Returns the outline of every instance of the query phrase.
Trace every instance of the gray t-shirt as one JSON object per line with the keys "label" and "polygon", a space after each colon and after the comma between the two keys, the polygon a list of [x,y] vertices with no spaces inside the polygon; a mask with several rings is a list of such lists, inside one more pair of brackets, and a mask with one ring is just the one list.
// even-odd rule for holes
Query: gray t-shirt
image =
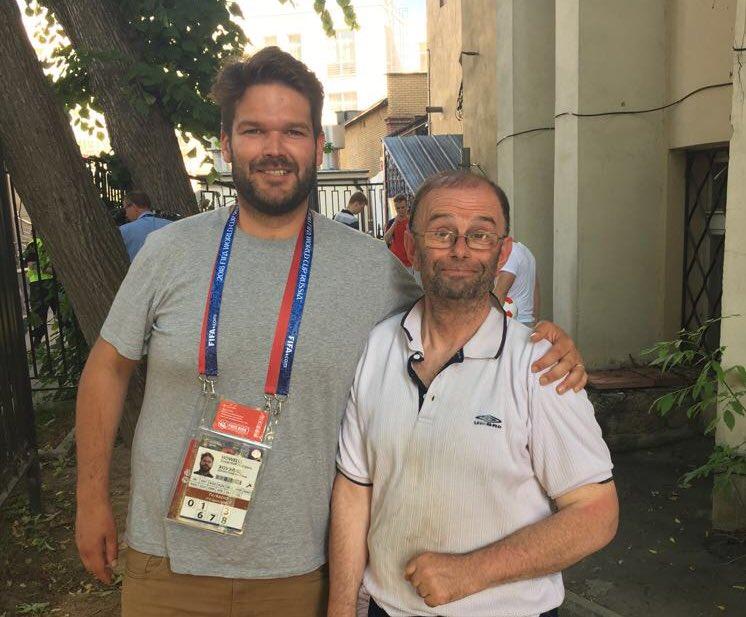
{"label": "gray t-shirt", "polygon": [[[289,401],[284,406],[273,449],[254,496],[242,537],[226,536],[165,521],[172,484],[181,462],[184,447],[195,421],[195,411],[201,391],[197,373],[199,334],[215,256],[229,210],[225,208],[187,218],[151,234],[133,262],[100,333],[124,356],[136,360],[148,353],[146,391],[132,449],[131,490],[126,534],[129,545],[142,552],[169,556],[174,572],[240,578],[281,577],[307,573],[325,563],[329,508],[339,428],[356,365],[370,330],[376,323],[414,301],[422,291],[382,243],[315,214],[315,242],[310,284],[294,361]],[[224,289],[218,338],[219,394],[247,405],[261,405],[269,353],[279,308],[296,239],[273,241],[250,236],[237,230]]]}

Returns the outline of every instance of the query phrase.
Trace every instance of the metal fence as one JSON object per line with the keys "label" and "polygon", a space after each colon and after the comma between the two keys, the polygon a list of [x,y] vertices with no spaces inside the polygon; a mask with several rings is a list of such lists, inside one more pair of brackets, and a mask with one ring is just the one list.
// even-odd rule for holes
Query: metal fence
{"label": "metal fence", "polygon": [[18,288],[24,320],[24,332],[29,370],[35,390],[41,390],[71,388],[75,386],[87,354],[87,348],[63,288],[59,284],[42,238],[37,235],[29,216],[15,191],[11,177],[6,172],[4,176],[12,225],[12,241],[9,246],[13,253]]}
{"label": "metal fence", "polygon": [[0,467],[4,470],[0,477],[0,505],[5,500],[19,480],[26,478],[31,506],[37,512],[40,508],[40,476],[30,384],[24,339],[24,330],[13,237],[14,219],[11,207],[11,189],[8,175],[0,158],[0,289],[0,353],[2,357],[0,364]]}
{"label": "metal fence", "polygon": [[[385,225],[389,217],[388,203],[383,183],[335,183],[325,182],[318,184],[316,191],[310,195],[310,204],[312,208],[321,214],[332,219],[338,212],[345,208],[352,194],[359,191],[364,193],[368,199],[369,205],[361,216],[361,231],[378,238],[382,237],[385,230]],[[235,205],[237,201],[237,194],[232,182],[219,180],[208,184],[203,179],[197,179],[200,184],[197,194],[198,202],[202,210]]]}
{"label": "metal fence", "polygon": [[[728,169],[728,148],[694,151],[687,154],[684,235],[684,264],[683,269],[682,328],[695,329],[701,326],[708,320],[720,318],[723,288],[722,283],[725,236],[725,217]],[[719,347],[720,326],[718,322],[709,328],[703,343],[709,350]]]}

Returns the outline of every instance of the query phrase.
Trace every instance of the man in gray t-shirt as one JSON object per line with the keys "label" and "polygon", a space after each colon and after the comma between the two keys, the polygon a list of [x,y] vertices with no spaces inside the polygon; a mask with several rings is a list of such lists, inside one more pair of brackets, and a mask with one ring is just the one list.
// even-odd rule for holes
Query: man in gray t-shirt
{"label": "man in gray t-shirt", "polygon": [[[138,361],[148,353],[147,384],[132,450],[132,477],[126,536],[129,547],[122,603],[124,616],[249,614],[293,616],[323,615],[327,586],[324,570],[330,494],[334,476],[338,430],[356,363],[370,329],[379,321],[413,302],[422,292],[383,244],[313,213],[313,257],[306,301],[296,347],[289,398],[283,409],[271,453],[255,491],[241,536],[224,536],[165,520],[172,486],[179,473],[185,443],[199,417],[198,345],[213,268],[229,210],[221,209],[185,219],[151,234],[130,268],[88,360],[79,389],[76,435],[78,448],[78,508],[76,539],[85,567],[101,580],[111,581],[110,568],[117,556],[117,539],[107,490],[111,453],[129,377]],[[308,196],[324,151],[320,120],[323,95],[320,83],[306,67],[277,48],[266,48],[249,60],[226,66],[213,90],[222,110],[222,154],[231,164],[239,199],[239,215],[223,290],[218,334],[219,394],[245,405],[261,406],[270,350],[296,239],[306,220]],[[554,375],[571,374],[565,385],[583,387],[584,375],[577,353],[564,335],[547,363],[561,359]],[[339,315],[345,315],[345,329],[338,328]]]}

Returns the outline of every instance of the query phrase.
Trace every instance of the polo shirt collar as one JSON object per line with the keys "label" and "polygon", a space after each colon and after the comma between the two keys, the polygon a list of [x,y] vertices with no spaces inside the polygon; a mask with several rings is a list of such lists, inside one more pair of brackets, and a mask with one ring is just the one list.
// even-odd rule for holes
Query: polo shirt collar
{"label": "polo shirt collar", "polygon": [[142,218],[146,217],[150,217],[154,216],[154,213],[151,211],[146,211],[142,213],[141,213],[136,220],[140,220]]}
{"label": "polo shirt collar", "polygon": [[[493,305],[485,319],[477,331],[462,349],[464,357],[479,359],[495,359],[500,356],[505,344],[508,322],[506,314],[501,308],[497,299],[493,294],[492,299]],[[424,297],[418,300],[403,316],[401,322],[401,327],[406,337],[409,349],[413,352],[424,354],[421,337],[422,316],[424,305]]]}

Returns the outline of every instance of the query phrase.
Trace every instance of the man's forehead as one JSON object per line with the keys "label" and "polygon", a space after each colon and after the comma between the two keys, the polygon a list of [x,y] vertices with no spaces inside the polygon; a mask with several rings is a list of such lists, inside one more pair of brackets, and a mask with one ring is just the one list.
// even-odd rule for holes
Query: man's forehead
{"label": "man's forehead", "polygon": [[493,219],[498,225],[504,225],[505,221],[497,195],[488,185],[479,183],[479,185],[462,187],[436,188],[426,195],[421,204],[424,217],[429,220],[435,217],[449,216],[462,217],[472,216],[477,217],[487,217]]}
{"label": "man's forehead", "polygon": [[311,110],[310,101],[299,92],[281,83],[256,84],[247,88],[237,102],[235,110],[235,122],[281,118],[287,121],[302,122],[311,125]]}

